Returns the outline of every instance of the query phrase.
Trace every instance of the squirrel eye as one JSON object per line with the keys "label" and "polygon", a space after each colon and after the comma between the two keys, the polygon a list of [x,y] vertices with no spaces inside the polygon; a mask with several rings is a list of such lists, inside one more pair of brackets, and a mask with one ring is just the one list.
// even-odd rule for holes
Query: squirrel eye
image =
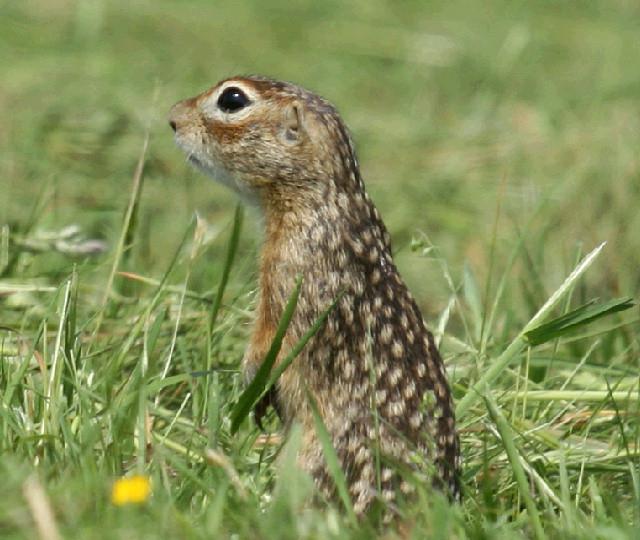
{"label": "squirrel eye", "polygon": [[229,113],[235,112],[247,106],[250,102],[249,98],[237,87],[228,87],[219,97],[217,103],[219,108],[223,111]]}

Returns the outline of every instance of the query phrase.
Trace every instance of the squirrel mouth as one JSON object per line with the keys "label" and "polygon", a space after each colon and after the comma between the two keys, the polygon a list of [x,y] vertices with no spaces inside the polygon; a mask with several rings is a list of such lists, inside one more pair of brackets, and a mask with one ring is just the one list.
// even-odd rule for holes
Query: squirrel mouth
{"label": "squirrel mouth", "polygon": [[192,165],[202,169],[204,166],[202,162],[194,155],[190,153],[187,157],[187,161]]}

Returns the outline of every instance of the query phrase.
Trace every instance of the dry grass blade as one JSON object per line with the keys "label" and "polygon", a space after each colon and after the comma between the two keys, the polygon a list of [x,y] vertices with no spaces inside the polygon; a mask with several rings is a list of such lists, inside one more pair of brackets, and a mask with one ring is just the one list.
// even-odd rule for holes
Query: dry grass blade
{"label": "dry grass blade", "polygon": [[23,494],[26,500],[37,529],[40,540],[59,540],[61,539],[48,496],[37,477],[32,475],[23,483]]}
{"label": "dry grass blade", "polygon": [[247,499],[247,493],[238,474],[229,458],[219,451],[208,448],[205,452],[205,458],[208,464],[221,467],[225,472],[241,498],[245,500]]}

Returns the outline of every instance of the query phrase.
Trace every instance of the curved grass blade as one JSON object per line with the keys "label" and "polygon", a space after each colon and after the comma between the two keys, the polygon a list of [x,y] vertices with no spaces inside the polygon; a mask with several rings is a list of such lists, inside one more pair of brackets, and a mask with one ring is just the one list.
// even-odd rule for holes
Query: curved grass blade
{"label": "curved grass blade", "polygon": [[456,416],[461,419],[469,409],[473,405],[480,399],[488,385],[492,383],[528,344],[524,334],[539,326],[541,322],[573,287],[576,282],[593,263],[607,243],[603,242],[586,256],[575,268],[560,286],[530,320],[516,337],[473,386],[469,389],[456,408]]}
{"label": "curved grass blade", "polygon": [[116,274],[127,250],[130,249],[130,242],[134,235],[136,222],[136,217],[143,186],[143,174],[147,151],[149,143],[149,134],[146,133],[142,148],[133,177],[132,182],[131,194],[127,207],[120,234],[114,253],[114,258],[104,291],[99,310],[96,317],[95,327],[93,333],[94,338],[99,334],[105,315],[114,284]]}

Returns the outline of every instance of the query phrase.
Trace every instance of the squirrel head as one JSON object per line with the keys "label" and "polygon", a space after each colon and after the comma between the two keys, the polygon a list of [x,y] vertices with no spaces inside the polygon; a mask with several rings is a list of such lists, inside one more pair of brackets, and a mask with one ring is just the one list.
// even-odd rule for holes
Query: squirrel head
{"label": "squirrel head", "polygon": [[301,204],[313,205],[331,191],[343,189],[349,192],[362,186],[351,138],[337,112],[331,104],[318,96],[295,85],[256,76],[227,78],[200,95],[176,103],[169,113],[169,123],[175,134],[176,143],[187,155],[188,161],[212,177],[262,205],[275,201],[286,205]]}

